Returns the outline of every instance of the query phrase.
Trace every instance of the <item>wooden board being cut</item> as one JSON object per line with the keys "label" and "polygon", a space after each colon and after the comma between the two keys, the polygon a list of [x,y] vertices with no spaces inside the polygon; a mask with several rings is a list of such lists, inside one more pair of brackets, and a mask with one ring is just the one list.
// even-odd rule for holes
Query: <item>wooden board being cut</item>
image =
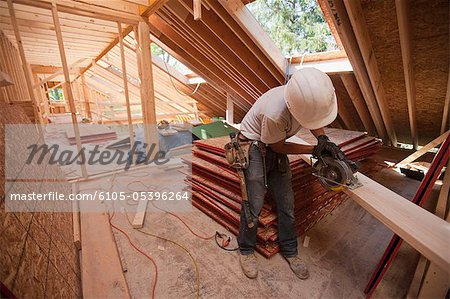
{"label": "wooden board being cut", "polygon": [[[428,259],[443,269],[450,269],[450,247],[448,242],[450,234],[450,224],[392,191],[380,184],[357,172],[357,176],[363,186],[353,190],[344,190],[348,195],[366,210]],[[307,144],[304,140],[296,136],[292,136],[288,141],[301,144]],[[308,163],[310,163],[309,155],[302,155],[302,158]]]}

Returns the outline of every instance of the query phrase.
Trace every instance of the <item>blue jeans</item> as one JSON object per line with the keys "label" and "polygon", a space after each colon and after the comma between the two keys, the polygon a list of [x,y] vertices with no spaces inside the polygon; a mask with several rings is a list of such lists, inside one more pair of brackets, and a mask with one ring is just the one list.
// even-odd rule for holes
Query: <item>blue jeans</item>
{"label": "blue jeans", "polygon": [[[294,196],[291,181],[292,176],[287,155],[283,154],[278,154],[267,148],[265,159],[268,189],[272,197],[276,202],[278,217],[278,240],[283,256],[288,257],[292,257],[297,255],[297,235],[295,229],[294,206]],[[253,144],[249,150],[249,167],[244,172],[246,181],[250,210],[253,216],[255,225],[251,228],[248,227],[244,218],[244,214],[241,209],[240,226],[238,241],[239,247],[241,254],[245,255],[252,254],[255,250],[258,221],[258,217],[263,206],[266,189],[264,185],[264,175],[263,158],[257,146]]]}

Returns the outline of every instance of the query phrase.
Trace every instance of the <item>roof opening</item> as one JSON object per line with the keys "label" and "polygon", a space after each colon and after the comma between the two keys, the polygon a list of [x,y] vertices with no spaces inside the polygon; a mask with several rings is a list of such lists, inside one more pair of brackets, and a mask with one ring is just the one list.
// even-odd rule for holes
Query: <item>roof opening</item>
{"label": "roof opening", "polygon": [[255,18],[269,35],[285,56],[298,56],[307,53],[313,53],[329,51],[338,49],[337,45],[318,3],[317,0],[257,0],[245,6],[251,11]]}
{"label": "roof opening", "polygon": [[155,55],[162,59],[166,64],[171,66],[175,68],[177,70],[184,75],[193,73],[190,69],[175,58],[156,44],[155,43],[151,43],[151,51],[152,55]]}

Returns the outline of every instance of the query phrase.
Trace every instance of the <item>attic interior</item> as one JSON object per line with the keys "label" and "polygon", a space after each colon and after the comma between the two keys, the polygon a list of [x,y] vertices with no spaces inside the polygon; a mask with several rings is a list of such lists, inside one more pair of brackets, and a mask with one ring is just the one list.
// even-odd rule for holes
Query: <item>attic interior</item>
{"label": "attic interior", "polygon": [[[294,7],[308,4],[319,11],[336,49],[322,52],[297,51],[295,55],[284,55],[274,40],[277,32],[267,30],[273,19],[262,25],[252,13],[256,2],[277,4],[288,1],[250,0],[0,0],[0,111],[1,126],[0,243],[0,292],[3,298],[217,298],[249,296],[299,298],[449,298],[450,281],[449,167],[450,83],[450,3],[445,0],[325,0],[291,1]],[[339,184],[327,190],[308,154],[289,155],[298,255],[308,265],[310,277],[304,281],[296,277],[281,253],[276,192],[266,194],[257,222],[255,251],[259,270],[257,279],[248,279],[241,270],[237,240],[247,189],[240,179],[241,172],[230,166],[224,146],[230,141],[229,133],[237,133],[244,116],[264,93],[287,82],[304,68],[315,68],[329,75],[336,95],[338,115],[325,129],[326,134],[358,168],[358,173],[352,173],[359,183],[355,187]],[[287,141],[315,145],[318,141],[305,127]]]}

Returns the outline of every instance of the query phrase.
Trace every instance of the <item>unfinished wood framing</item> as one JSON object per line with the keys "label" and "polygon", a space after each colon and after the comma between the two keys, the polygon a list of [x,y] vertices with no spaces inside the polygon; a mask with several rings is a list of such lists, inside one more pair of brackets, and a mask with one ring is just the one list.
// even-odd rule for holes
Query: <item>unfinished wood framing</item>
{"label": "unfinished wood framing", "polygon": [[398,162],[397,165],[406,164],[412,162],[416,160],[433,148],[436,147],[442,143],[446,139],[449,134],[450,131],[448,131],[438,137],[415,152],[402,160],[403,161]]}
{"label": "unfinished wood framing", "polygon": [[378,136],[383,139],[384,143],[389,143],[389,139],[386,132],[386,128],[382,118],[374,92],[371,86],[369,77],[355,36],[343,2],[339,0],[333,0],[325,2],[325,6],[333,17],[333,21],[341,39],[353,68],[355,76],[360,87],[376,128]]}
{"label": "unfinished wood framing", "polygon": [[83,74],[79,77],[81,78],[81,82],[83,94],[83,97],[85,102],[85,106],[86,116],[90,119],[92,119],[91,104],[90,100],[91,100],[90,92],[88,87],[86,84],[85,75]]}
{"label": "unfinished wood framing", "polygon": [[202,15],[202,4],[201,0],[193,0],[194,8],[194,20],[197,21],[201,19]]}
{"label": "unfinished wood framing", "polygon": [[360,0],[348,1],[350,0],[344,0],[345,5],[361,53],[374,93],[376,97],[379,108],[390,140],[393,146],[397,146],[397,139],[388,107],[386,101],[385,93],[374,52],[372,48],[370,39],[363,13]]}
{"label": "unfinished wood framing", "polygon": [[450,125],[450,69],[449,71],[447,87],[446,95],[444,105],[442,116],[441,130],[440,130],[442,135],[449,127]]}
{"label": "unfinished wood framing", "polygon": [[[424,274],[420,288],[418,292],[417,298],[444,298],[446,295],[450,286],[449,275],[447,271],[435,263],[430,263],[424,272]],[[449,200],[450,176],[450,162],[448,162],[445,176],[443,180],[435,211],[436,216],[441,218],[450,223],[450,212],[446,216],[448,200]]]}
{"label": "unfinished wood framing", "polygon": [[367,132],[372,135],[376,135],[376,129],[374,125],[369,111],[364,101],[364,99],[357,82],[353,74],[341,74],[340,77],[349,96],[352,101],[357,112]]}
{"label": "unfinished wood framing", "polygon": [[128,88],[128,83],[126,67],[126,61],[123,43],[122,36],[122,27],[120,22],[117,23],[120,49],[121,59],[122,73],[124,92],[126,104],[127,115],[127,119],[129,130],[131,147],[135,146],[134,145],[134,133],[132,119],[130,104],[130,100]]}
{"label": "unfinished wood framing", "polygon": [[411,133],[413,148],[417,151],[418,143],[418,135],[416,117],[416,89],[414,81],[415,80],[412,60],[410,31],[408,21],[408,5],[411,5],[405,0],[396,0],[395,4],[396,6],[397,16],[399,31],[402,55],[403,66],[406,88],[408,107],[409,122]]}
{"label": "unfinished wood framing", "polygon": [[[33,104],[35,120],[42,124],[42,117],[39,110],[39,105],[35,94],[33,88],[31,73],[28,63],[26,59],[25,53],[20,34],[15,15],[15,11],[13,5],[12,0],[7,0],[8,7],[11,18],[11,22],[13,27],[15,36],[17,43],[21,61],[23,72],[25,76],[25,80],[29,96]],[[39,125],[39,131],[41,128]]]}
{"label": "unfinished wood framing", "polygon": [[53,3],[51,9],[52,7],[52,13],[59,49],[61,61],[63,69],[65,84],[65,89],[70,109],[74,133],[75,135],[78,153],[81,153],[80,159],[81,163],[80,165],[81,169],[82,176],[86,178],[88,175],[86,167],[86,159],[82,148],[79,128],[77,119],[76,115],[76,111],[70,78],[69,68],[67,64],[66,56],[64,46],[63,39],[59,22],[57,6]]}
{"label": "unfinished wood framing", "polygon": [[229,124],[234,124],[234,105],[232,97],[228,94],[227,95],[227,100],[226,117],[226,122]]}

